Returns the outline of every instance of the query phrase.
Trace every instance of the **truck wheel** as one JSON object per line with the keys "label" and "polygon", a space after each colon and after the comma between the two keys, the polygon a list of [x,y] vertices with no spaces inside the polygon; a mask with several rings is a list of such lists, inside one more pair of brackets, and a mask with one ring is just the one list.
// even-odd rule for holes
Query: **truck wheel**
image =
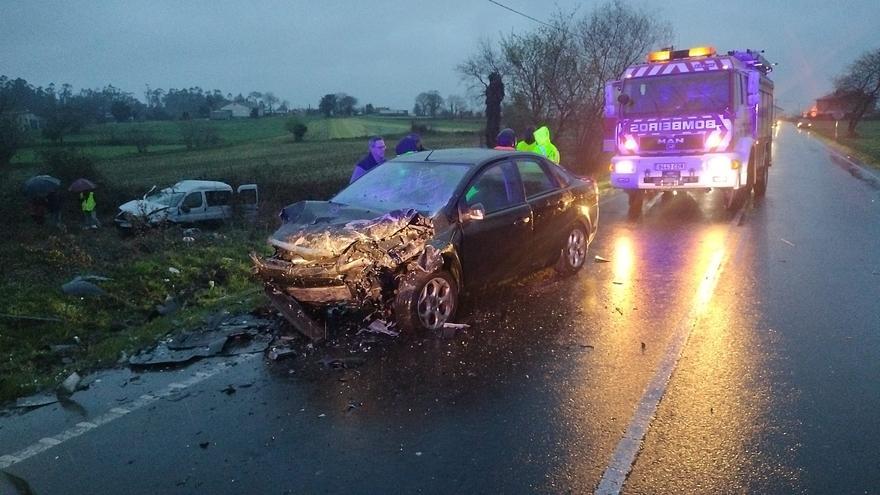
{"label": "truck wheel", "polygon": [[573,275],[582,268],[585,262],[588,249],[587,235],[586,231],[582,225],[578,223],[570,227],[558,260],[555,267],[558,273],[564,276]]}
{"label": "truck wheel", "polygon": [[444,324],[452,320],[457,309],[458,297],[458,291],[456,282],[448,272],[442,270],[431,273],[419,272],[410,274],[402,280],[395,299],[394,310],[397,325],[402,331],[435,330],[442,328]]}
{"label": "truck wheel", "polygon": [[723,202],[725,210],[732,212],[737,210],[741,204],[748,188],[732,189],[734,188],[725,188],[723,191]]}
{"label": "truck wheel", "polygon": [[641,214],[643,205],[644,197],[644,190],[632,190],[627,192],[628,196],[629,216],[632,217],[637,217]]}
{"label": "truck wheel", "polygon": [[754,193],[756,197],[762,197],[766,194],[767,185],[769,177],[769,167],[765,166],[761,168],[756,177],[754,188]]}

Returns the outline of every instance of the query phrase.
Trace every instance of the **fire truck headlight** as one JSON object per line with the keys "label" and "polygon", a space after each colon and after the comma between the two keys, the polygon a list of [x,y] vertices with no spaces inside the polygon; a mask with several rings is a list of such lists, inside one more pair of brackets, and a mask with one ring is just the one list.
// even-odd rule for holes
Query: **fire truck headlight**
{"label": "fire truck headlight", "polygon": [[728,173],[731,169],[732,163],[731,159],[725,156],[714,156],[709,159],[707,163],[707,168],[711,175],[722,175]]}
{"label": "fire truck headlight", "polygon": [[616,173],[621,174],[631,174],[635,172],[635,165],[633,161],[629,160],[622,160],[614,163],[614,169]]}

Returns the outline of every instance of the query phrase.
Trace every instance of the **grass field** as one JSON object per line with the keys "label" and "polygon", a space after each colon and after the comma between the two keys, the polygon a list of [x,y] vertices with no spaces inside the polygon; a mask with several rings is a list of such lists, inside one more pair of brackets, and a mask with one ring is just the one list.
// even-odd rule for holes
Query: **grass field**
{"label": "grass field", "polygon": [[[101,144],[109,128],[124,128],[127,124],[108,124],[65,140],[95,159],[95,171],[99,174],[98,213],[105,227],[97,231],[81,231],[77,200],[71,194],[64,198],[64,230],[30,222],[19,187],[27,177],[46,171],[39,150],[45,143],[23,151],[0,184],[0,214],[9,233],[0,243],[5,276],[0,283],[0,402],[54,385],[70,373],[115,363],[123,351],[129,354],[173,330],[192,328],[216,310],[245,311],[264,303],[258,282],[251,277],[248,253],[266,251],[266,236],[277,227],[277,213],[282,206],[303,199],[326,199],[347,184],[355,162],[367,151],[366,134],[386,134],[390,156],[399,136],[409,131],[410,120],[384,118],[316,119],[308,122],[310,129],[305,142],[295,144],[283,128],[281,119],[267,118],[217,123],[224,144],[214,148],[188,150],[175,142],[176,123],[146,124],[171,144],[151,147],[149,153],[139,155],[130,147]],[[141,195],[152,185],[166,186],[183,179],[219,179],[236,185],[247,182],[259,184],[262,212],[256,225],[232,224],[207,232],[191,243],[183,242],[181,229],[154,230],[133,238],[121,238],[111,226],[117,204]],[[479,135],[467,132],[480,126],[473,123],[427,121],[433,131],[422,136],[427,148],[471,147],[479,144]],[[112,280],[100,283],[109,295],[94,299],[65,296],[59,288],[77,275],[98,274]],[[155,308],[169,297],[175,298],[182,308],[172,315],[160,316]],[[60,345],[73,347],[63,357],[55,350]]]}
{"label": "grass field", "polygon": [[[846,147],[850,150],[862,161],[876,168],[880,168],[880,120],[862,121],[857,127],[858,137],[854,138],[846,137],[846,122],[841,122],[838,131],[837,143]],[[812,130],[835,143],[835,123],[831,121],[815,120],[813,124]]]}

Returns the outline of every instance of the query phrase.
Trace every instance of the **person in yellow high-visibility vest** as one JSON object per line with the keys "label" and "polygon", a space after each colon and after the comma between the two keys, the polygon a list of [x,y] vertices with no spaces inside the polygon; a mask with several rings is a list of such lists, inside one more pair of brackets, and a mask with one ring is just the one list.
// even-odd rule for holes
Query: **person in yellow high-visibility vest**
{"label": "person in yellow high-visibility vest", "polygon": [[535,130],[534,135],[535,147],[534,152],[543,155],[558,165],[560,161],[560,155],[558,149],[550,140],[550,132],[546,125]]}
{"label": "person in yellow high-visibility vest", "polygon": [[96,203],[94,195],[94,191],[85,191],[80,193],[81,206],[84,216],[84,228],[96,229],[101,225],[96,215]]}

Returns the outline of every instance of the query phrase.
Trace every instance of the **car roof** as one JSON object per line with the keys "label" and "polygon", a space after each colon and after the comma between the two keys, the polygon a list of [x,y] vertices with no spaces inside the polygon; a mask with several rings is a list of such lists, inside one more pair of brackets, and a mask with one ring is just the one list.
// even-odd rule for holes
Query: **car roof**
{"label": "car roof", "polygon": [[500,150],[481,148],[453,148],[447,149],[429,150],[401,155],[391,161],[406,162],[427,162],[450,163],[475,165],[506,156],[513,155],[534,155],[529,153],[504,150]]}
{"label": "car roof", "polygon": [[177,191],[189,191],[212,190],[232,190],[230,185],[219,181],[197,180],[184,180],[175,184],[172,188]]}

